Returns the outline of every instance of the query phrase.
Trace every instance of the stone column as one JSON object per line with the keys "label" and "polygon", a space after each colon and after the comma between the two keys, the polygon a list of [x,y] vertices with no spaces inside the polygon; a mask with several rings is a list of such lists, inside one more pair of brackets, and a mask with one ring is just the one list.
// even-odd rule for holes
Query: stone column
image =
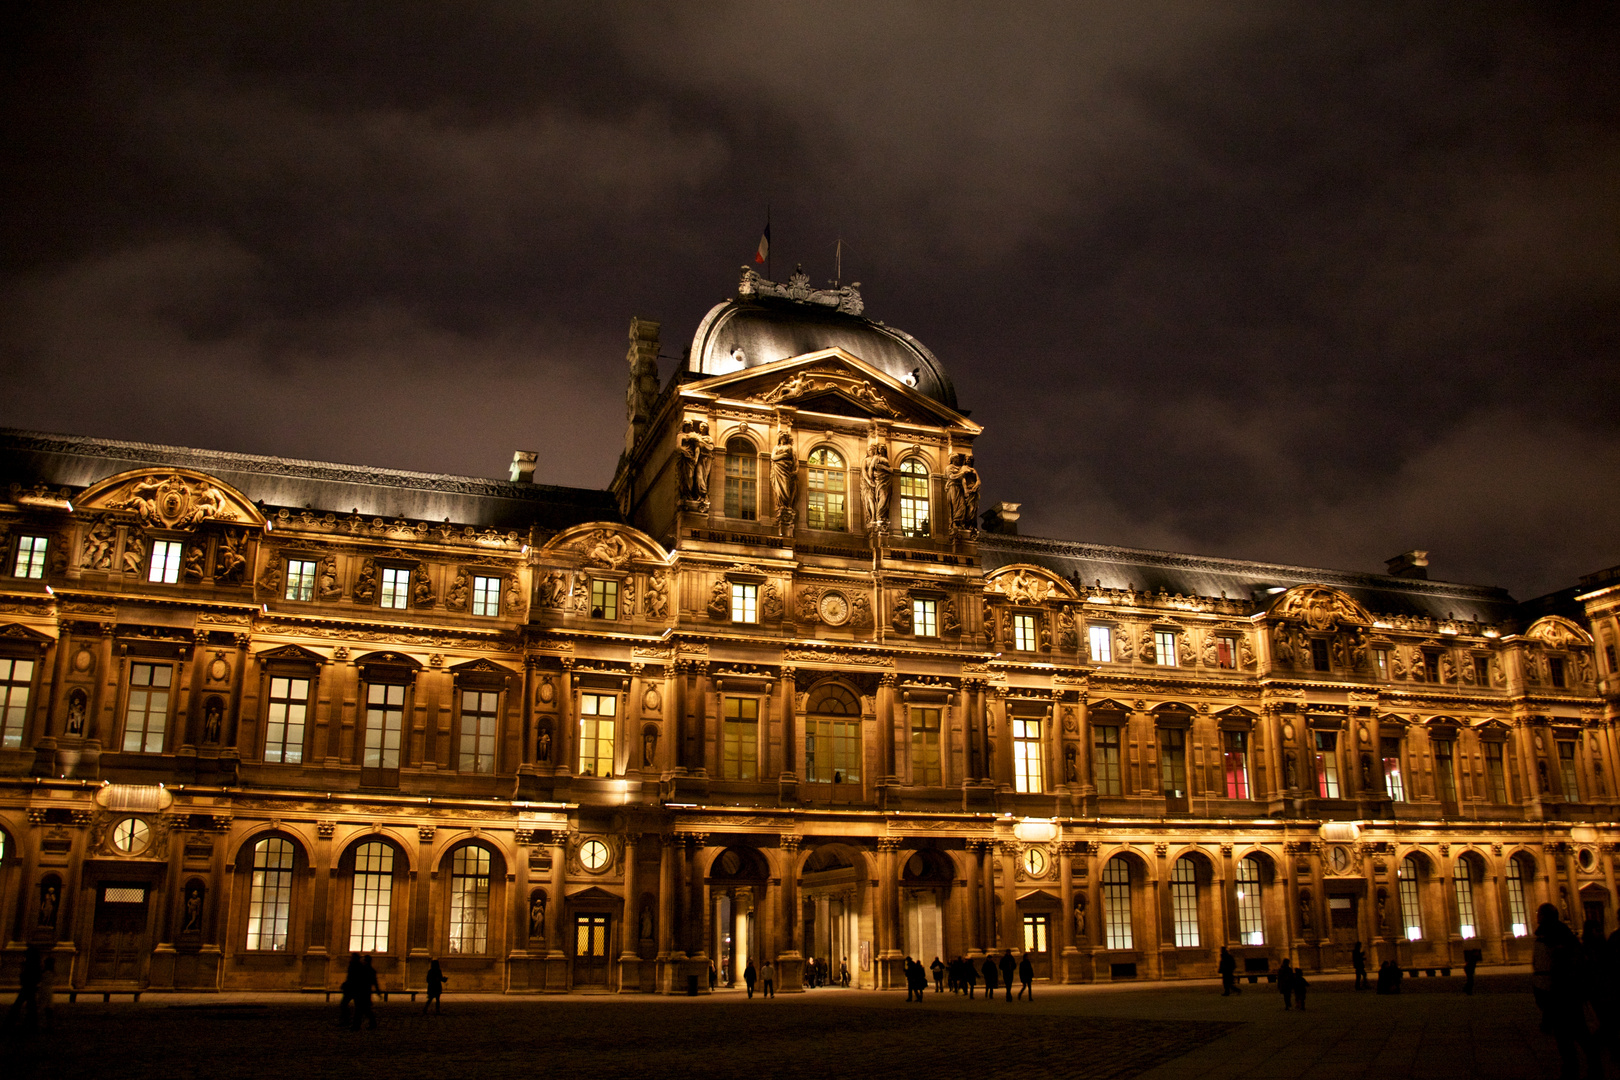
{"label": "stone column", "polygon": [[691,834],[686,852],[686,881],[689,889],[688,910],[691,916],[688,920],[687,946],[686,951],[689,959],[708,960],[707,950],[709,910],[707,903],[708,892],[698,867],[699,857],[708,837],[702,834]]}
{"label": "stone column", "polygon": [[898,838],[883,837],[878,839],[879,869],[880,874],[876,923],[878,952],[876,967],[878,977],[875,985],[880,989],[896,986],[903,980],[900,973],[901,955],[897,947],[898,933]]}
{"label": "stone column", "polygon": [[575,660],[571,657],[563,657],[558,689],[556,730],[554,734],[553,757],[558,774],[574,773],[578,765],[577,752],[577,736],[574,697],[574,681],[572,671]]}
{"label": "stone column", "polygon": [[319,821],[316,826],[316,842],[314,846],[311,869],[313,882],[310,917],[308,921],[309,933],[304,959],[303,984],[310,988],[325,988],[327,984],[327,972],[331,950],[329,918],[332,884],[337,871],[332,858],[332,840],[336,827],[332,821]]}
{"label": "stone column", "polygon": [[981,927],[982,923],[982,891],[980,885],[980,841],[968,841],[966,848],[966,892],[964,898],[966,933],[967,938],[965,952],[969,960],[982,956],[983,952]]}
{"label": "stone column", "polygon": [[624,993],[639,992],[641,988],[640,961],[637,946],[639,936],[638,917],[637,847],[640,837],[638,833],[626,832],[624,840],[623,895],[619,992]]}
{"label": "stone column", "polygon": [[1061,692],[1053,691],[1053,704],[1048,706],[1044,725],[1046,729],[1045,751],[1047,779],[1043,787],[1047,792],[1069,791],[1064,769],[1063,751],[1065,735],[1062,729]]}
{"label": "stone column", "polygon": [[796,678],[794,667],[782,667],[779,681],[779,710],[782,746],[781,757],[781,781],[796,785],[798,778],[798,749],[795,704]]}
{"label": "stone column", "polygon": [[1052,980],[1066,983],[1076,981],[1079,955],[1074,934],[1073,843],[1065,841],[1058,844],[1059,876],[1061,909],[1057,937],[1059,958],[1053,969]]}
{"label": "stone column", "polygon": [[996,929],[994,895],[995,842],[991,840],[979,841],[979,854],[981,865],[981,881],[982,887],[979,900],[981,913],[981,935],[984,953],[987,955],[994,950],[998,936]]}
{"label": "stone column", "polygon": [[[711,687],[706,661],[693,664],[694,680],[693,692],[695,705],[692,727],[692,732],[695,748],[689,768],[694,775],[705,776],[710,775],[710,736],[707,712]],[[716,761],[715,773],[720,772]]]}
{"label": "stone column", "polygon": [[992,742],[988,774],[993,780],[998,790],[1009,792],[1014,788],[1012,735],[1005,693],[1002,688],[991,686],[989,690],[989,703],[987,725],[987,739]]}
{"label": "stone column", "polygon": [[778,957],[778,990],[782,992],[803,992],[803,929],[798,897],[799,851],[802,837],[790,834],[780,837],[782,864],[781,883],[778,899],[778,923],[781,928],[784,948]]}
{"label": "stone column", "polygon": [[896,758],[895,689],[897,680],[894,674],[886,673],[880,676],[880,683],[877,695],[877,734],[880,742],[881,756],[880,760],[881,782],[885,785],[896,785],[899,781]]}
{"label": "stone column", "polygon": [[996,947],[1005,950],[1019,944],[1022,929],[1017,910],[1017,879],[1018,847],[1015,843],[1005,842],[1000,845],[1001,867],[1003,873],[1001,933]]}
{"label": "stone column", "polygon": [[411,915],[411,932],[409,937],[407,964],[408,969],[420,969],[424,981],[427,967],[434,952],[434,923],[432,907],[432,883],[437,873],[433,863],[433,853],[436,830],[432,825],[418,825],[418,841],[417,866],[413,873],[413,893]]}
{"label": "stone column", "polygon": [[551,833],[551,863],[550,896],[546,911],[546,928],[547,946],[544,989],[550,992],[562,992],[568,990],[567,954],[563,948],[563,936],[565,932],[567,831],[559,828]]}
{"label": "stone column", "polygon": [[688,744],[687,697],[688,674],[690,665],[688,661],[677,659],[671,665],[669,682],[671,690],[667,707],[669,711],[669,736],[673,745],[669,755],[670,767],[673,771],[684,772],[690,767],[690,749]]}

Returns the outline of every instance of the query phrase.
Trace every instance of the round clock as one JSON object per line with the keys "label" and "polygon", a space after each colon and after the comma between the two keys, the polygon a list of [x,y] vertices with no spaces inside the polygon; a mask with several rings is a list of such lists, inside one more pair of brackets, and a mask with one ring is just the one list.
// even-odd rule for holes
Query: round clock
{"label": "round clock", "polygon": [[1045,874],[1048,863],[1046,853],[1040,848],[1028,848],[1024,854],[1024,866],[1027,874],[1032,877],[1040,877]]}
{"label": "round clock", "polygon": [[849,616],[849,604],[847,600],[840,592],[827,592],[822,595],[818,605],[818,614],[824,623],[835,626],[843,624]]}
{"label": "round clock", "polygon": [[149,826],[143,821],[137,818],[125,818],[114,825],[111,834],[111,843],[114,849],[122,854],[131,855],[145,848],[150,836]]}
{"label": "round clock", "polygon": [[603,870],[609,863],[611,859],[611,854],[607,845],[599,839],[591,839],[584,842],[579,849],[580,860],[586,869],[595,872]]}

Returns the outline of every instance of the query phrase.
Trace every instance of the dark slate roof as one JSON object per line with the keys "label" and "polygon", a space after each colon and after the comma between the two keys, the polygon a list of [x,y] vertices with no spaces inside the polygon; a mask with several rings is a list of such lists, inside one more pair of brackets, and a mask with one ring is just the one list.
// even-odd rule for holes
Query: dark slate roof
{"label": "dark slate roof", "polygon": [[162,445],[0,429],[0,484],[82,488],[131,469],[173,467],[193,469],[215,477],[268,507],[318,510],[345,514],[356,510],[361,516],[452,523],[526,533],[531,525],[550,532],[588,521],[620,519],[610,492],[226,452]]}
{"label": "dark slate roof", "polygon": [[1358,573],[1348,571],[1219,558],[989,533],[980,537],[980,558],[986,572],[1013,563],[1031,563],[1081,584],[1149,592],[1253,600],[1258,611],[1269,603],[1273,595],[1269,590],[1321,583],[1342,590],[1375,614],[1473,621],[1496,625],[1513,624],[1520,618],[1516,601],[1502,588]]}

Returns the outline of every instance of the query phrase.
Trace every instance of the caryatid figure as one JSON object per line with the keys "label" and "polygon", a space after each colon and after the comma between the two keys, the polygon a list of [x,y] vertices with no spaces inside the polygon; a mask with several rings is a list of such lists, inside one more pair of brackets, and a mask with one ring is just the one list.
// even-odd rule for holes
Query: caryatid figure
{"label": "caryatid figure", "polygon": [[789,524],[793,519],[796,496],[796,460],[791,433],[783,429],[778,436],[771,460],[771,477],[773,493],[777,510],[776,514],[778,524]]}
{"label": "caryatid figure", "polygon": [[869,446],[862,468],[862,481],[863,499],[868,529],[886,530],[888,524],[892,471],[886,445],[880,442],[873,442]]}

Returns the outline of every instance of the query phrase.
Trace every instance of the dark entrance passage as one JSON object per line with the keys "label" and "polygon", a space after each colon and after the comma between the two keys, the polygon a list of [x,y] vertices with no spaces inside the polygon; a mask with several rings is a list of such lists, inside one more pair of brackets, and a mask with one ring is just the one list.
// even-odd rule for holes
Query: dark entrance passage
{"label": "dark entrance passage", "polygon": [[136,983],[140,977],[140,961],[146,950],[147,922],[147,893],[144,885],[103,885],[98,893],[93,925],[88,980],[92,983]]}

